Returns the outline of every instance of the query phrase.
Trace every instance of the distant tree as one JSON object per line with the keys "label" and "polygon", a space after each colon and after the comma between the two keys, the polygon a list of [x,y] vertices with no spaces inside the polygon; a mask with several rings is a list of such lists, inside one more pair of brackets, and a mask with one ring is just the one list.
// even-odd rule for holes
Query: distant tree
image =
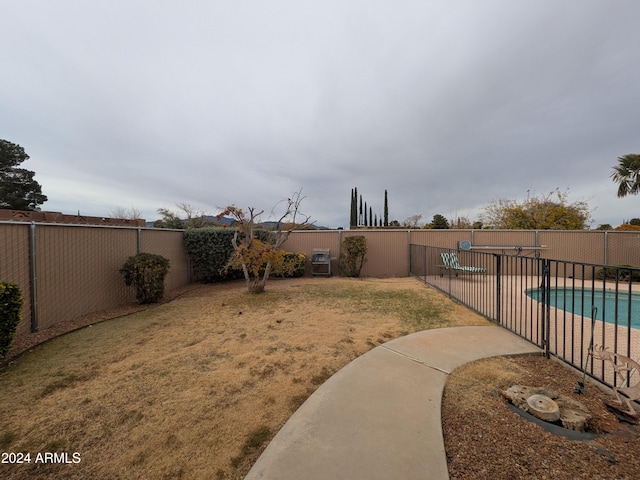
{"label": "distant tree", "polygon": [[351,226],[357,226],[357,188],[352,190],[351,212],[351,216],[350,223]]}
{"label": "distant tree", "polygon": [[591,216],[587,203],[583,201],[568,203],[568,193],[557,189],[547,195],[530,197],[521,202],[503,199],[494,201],[486,207],[481,218],[486,227],[498,229],[545,230],[579,230],[586,229]]}
{"label": "distant tree", "polygon": [[205,227],[210,226],[214,223],[211,217],[207,218],[207,213],[203,210],[197,207],[187,203],[183,202],[177,204],[177,207],[184,213],[186,218],[185,225],[186,228],[201,228]]}
{"label": "distant tree", "polygon": [[620,198],[625,197],[630,194],[635,195],[640,192],[640,154],[628,154],[618,158],[618,165],[613,167],[613,172],[610,176],[614,182],[618,184],[617,196]]}
{"label": "distant tree", "polygon": [[398,220],[393,220],[389,222],[389,226],[397,227],[401,227],[402,226]]}
{"label": "distant tree", "polygon": [[418,224],[422,218],[422,214],[417,214],[412,216],[411,216],[404,220],[402,226],[406,228],[419,228]]}
{"label": "distant tree", "polygon": [[453,229],[472,229],[473,225],[469,218],[467,217],[461,216],[463,217],[457,217],[454,222],[453,220],[450,224],[450,228]]}
{"label": "distant tree", "polygon": [[435,216],[434,214],[431,224],[431,228],[436,229],[449,229],[450,227],[448,220],[444,216],[440,214],[436,214]]}
{"label": "distant tree", "polygon": [[365,200],[364,205],[364,226],[368,226],[368,214],[367,203]]}
{"label": "distant tree", "polygon": [[640,218],[632,218],[632,219],[627,222],[627,223],[631,225],[640,226]]}
{"label": "distant tree", "polygon": [[385,226],[385,227],[389,225],[388,212],[388,198],[387,191],[385,188],[384,201],[384,213],[383,226]]}
{"label": "distant tree", "polygon": [[201,228],[213,225],[212,219],[206,217],[206,213],[199,208],[184,202],[176,204],[180,212],[176,213],[166,208],[157,209],[162,218],[154,222],[154,227],[159,228],[179,229],[196,228]]}
{"label": "distant tree", "polygon": [[362,196],[360,193],[359,200],[359,210],[358,225],[362,225],[364,223],[363,214],[363,203]]}
{"label": "distant tree", "polygon": [[640,231],[640,226],[636,225],[632,225],[627,223],[624,223],[614,228],[615,231]]}
{"label": "distant tree", "polygon": [[369,226],[373,226],[372,217],[372,208],[370,205],[369,210]]}
{"label": "distant tree", "polygon": [[351,195],[350,218],[350,227],[358,226],[357,225],[357,188],[351,190]]}
{"label": "distant tree", "polygon": [[47,197],[42,194],[42,190],[40,185],[34,178],[35,172],[17,167],[23,162],[30,158],[21,146],[5,140],[0,139],[0,208],[9,209],[39,211],[40,205],[47,201]]}
{"label": "distant tree", "polygon": [[608,231],[613,230],[613,229],[612,225],[608,224],[601,224],[595,229],[598,230]]}
{"label": "distant tree", "polygon": [[160,208],[156,211],[161,215],[162,218],[157,220],[153,224],[155,228],[178,229],[185,229],[184,221],[175,213],[166,208]]}
{"label": "distant tree", "polygon": [[141,211],[134,207],[131,207],[128,209],[122,207],[118,207],[111,210],[110,213],[110,217],[116,219],[124,219],[133,220],[141,218]]}

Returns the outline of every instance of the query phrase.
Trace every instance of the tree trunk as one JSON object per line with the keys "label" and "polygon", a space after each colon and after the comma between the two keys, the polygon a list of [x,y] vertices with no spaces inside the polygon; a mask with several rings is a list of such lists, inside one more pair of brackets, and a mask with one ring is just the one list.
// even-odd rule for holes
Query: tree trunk
{"label": "tree trunk", "polygon": [[262,279],[260,282],[260,285],[261,289],[259,293],[265,292],[264,291],[266,286],[266,284],[270,275],[271,268],[271,262],[268,262],[265,268]]}

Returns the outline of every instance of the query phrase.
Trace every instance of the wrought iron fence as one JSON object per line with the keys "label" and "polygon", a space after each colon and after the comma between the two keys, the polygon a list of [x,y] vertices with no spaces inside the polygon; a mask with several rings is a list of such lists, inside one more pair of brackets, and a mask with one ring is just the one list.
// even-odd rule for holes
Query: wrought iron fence
{"label": "wrought iron fence", "polygon": [[640,269],[539,258],[533,253],[529,256],[442,248],[411,244],[410,249],[410,272],[428,284],[442,291],[468,307],[543,349],[547,356],[552,355],[607,385],[621,387],[631,381],[632,371],[618,376],[612,365],[593,357],[589,351],[595,345],[637,361],[640,357]]}

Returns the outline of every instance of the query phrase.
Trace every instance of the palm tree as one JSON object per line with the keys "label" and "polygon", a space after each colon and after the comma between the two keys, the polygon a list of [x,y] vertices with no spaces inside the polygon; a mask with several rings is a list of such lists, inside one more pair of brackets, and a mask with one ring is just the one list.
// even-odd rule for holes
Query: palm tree
{"label": "palm tree", "polygon": [[614,182],[618,183],[617,197],[621,198],[631,194],[635,195],[640,193],[640,154],[628,154],[618,158],[619,164],[613,168],[614,172],[610,175]]}

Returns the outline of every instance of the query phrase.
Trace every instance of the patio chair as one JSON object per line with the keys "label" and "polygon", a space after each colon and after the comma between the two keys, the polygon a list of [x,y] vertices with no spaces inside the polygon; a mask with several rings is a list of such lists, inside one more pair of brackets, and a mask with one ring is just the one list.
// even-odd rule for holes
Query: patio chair
{"label": "patio chair", "polygon": [[[483,267],[465,266],[460,265],[457,256],[455,252],[449,253],[441,253],[441,257],[444,265],[440,267],[442,268],[454,271],[456,276],[460,273],[467,273],[471,274],[478,273],[486,273],[487,269]],[[441,270],[440,274],[443,276],[444,272]]]}

